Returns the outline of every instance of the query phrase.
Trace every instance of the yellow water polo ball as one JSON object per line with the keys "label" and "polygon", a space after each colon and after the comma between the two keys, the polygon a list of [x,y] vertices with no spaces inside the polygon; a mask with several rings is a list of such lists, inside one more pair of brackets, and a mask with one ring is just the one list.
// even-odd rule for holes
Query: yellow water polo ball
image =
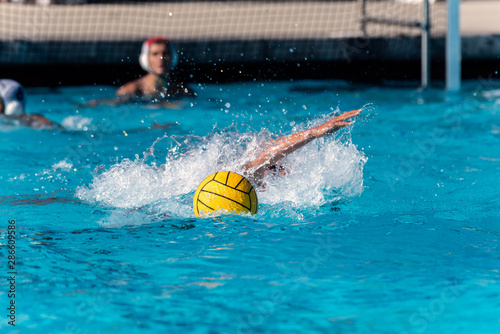
{"label": "yellow water polo ball", "polygon": [[230,213],[249,213],[253,214],[257,213],[258,207],[258,200],[256,192],[254,188],[246,178],[236,173],[227,171],[220,171],[206,177],[199,185],[195,193],[193,201],[193,209],[196,216],[210,213],[214,211],[223,209]]}

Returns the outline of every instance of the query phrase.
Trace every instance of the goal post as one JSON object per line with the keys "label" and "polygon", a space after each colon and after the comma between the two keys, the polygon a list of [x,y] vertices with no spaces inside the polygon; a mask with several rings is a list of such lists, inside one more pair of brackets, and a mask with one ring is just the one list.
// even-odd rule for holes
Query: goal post
{"label": "goal post", "polygon": [[460,22],[460,0],[448,0],[448,23],[446,41],[446,91],[459,91],[461,87],[461,45]]}

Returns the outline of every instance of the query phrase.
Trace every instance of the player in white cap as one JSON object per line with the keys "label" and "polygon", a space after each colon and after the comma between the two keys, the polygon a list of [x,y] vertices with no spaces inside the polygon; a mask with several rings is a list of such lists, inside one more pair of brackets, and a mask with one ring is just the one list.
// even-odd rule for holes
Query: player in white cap
{"label": "player in white cap", "polygon": [[145,41],[142,46],[139,62],[142,68],[148,73],[140,78],[125,84],[117,92],[117,96],[151,96],[155,98],[164,99],[170,97],[178,97],[193,96],[196,94],[191,89],[178,82],[173,81],[171,77],[171,72],[177,64],[177,54],[173,49],[171,43],[166,39],[159,36],[155,36]]}
{"label": "player in white cap", "polygon": [[17,82],[13,80],[8,79],[0,80],[0,113],[7,115],[15,115],[17,116],[22,115],[26,112],[24,111],[26,102],[26,92],[23,86]]}
{"label": "player in white cap", "polygon": [[140,65],[147,73],[139,78],[125,84],[117,90],[115,99],[101,99],[88,101],[80,106],[111,105],[115,105],[133,102],[151,102],[160,103],[162,106],[170,108],[178,108],[179,104],[171,100],[171,98],[187,97],[193,97],[197,95],[193,90],[179,82],[172,79],[171,72],[177,64],[178,60],[177,54],[168,40],[159,36],[155,36],[150,38],[143,43],[139,60]]}
{"label": "player in white cap", "polygon": [[55,129],[53,128],[63,129],[60,125],[39,114],[29,114],[25,113],[26,99],[27,96],[26,91],[23,86],[16,81],[9,79],[0,79],[0,116],[7,120],[17,121],[28,127],[39,129]]}

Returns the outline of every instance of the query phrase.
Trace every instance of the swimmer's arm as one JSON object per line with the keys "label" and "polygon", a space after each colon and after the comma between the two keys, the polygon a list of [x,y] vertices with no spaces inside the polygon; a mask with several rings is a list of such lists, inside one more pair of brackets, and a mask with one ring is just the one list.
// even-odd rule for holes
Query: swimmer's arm
{"label": "swimmer's arm", "polygon": [[107,105],[111,106],[125,104],[130,101],[133,97],[137,95],[136,93],[126,93],[129,91],[136,92],[130,87],[137,87],[131,85],[131,83],[125,85],[118,89],[116,93],[116,97],[112,98],[108,98],[91,100],[87,102],[77,105],[77,107],[93,107],[99,105]]}
{"label": "swimmer's arm", "polygon": [[264,150],[256,159],[243,166],[244,171],[255,169],[253,173],[255,179],[262,179],[265,171],[268,167],[275,164],[287,155],[302,147],[316,138],[320,138],[332,134],[338,130],[351,124],[350,122],[344,122],[348,119],[356,116],[362,111],[359,109],[344,113],[331,119],[326,122],[319,125],[303,131],[278,138],[266,144]]}
{"label": "swimmer's arm", "polygon": [[129,102],[133,98],[138,95],[140,95],[139,82],[137,79],[124,85],[116,91],[116,97],[114,98],[97,99],[89,101],[76,106],[79,107],[93,107],[97,105],[107,105],[111,106],[125,104]]}
{"label": "swimmer's arm", "polygon": [[128,102],[131,98],[130,96],[119,96],[121,97],[110,98],[91,100],[87,102],[80,104],[79,103],[76,107],[78,108],[87,107],[93,107],[99,105],[105,105],[112,106],[124,104]]}
{"label": "swimmer's arm", "polygon": [[120,88],[116,92],[116,97],[112,98],[96,99],[85,102],[77,105],[76,108],[87,107],[93,107],[99,105],[106,105],[111,106],[125,104],[131,100],[131,99],[137,95],[137,91],[139,88],[139,81],[135,80],[125,84]]}
{"label": "swimmer's arm", "polygon": [[140,93],[140,88],[139,86],[140,82],[140,78],[136,80],[132,81],[125,84],[116,91],[116,97],[133,96],[138,95],[136,94]]}
{"label": "swimmer's arm", "polygon": [[62,126],[50,120],[44,116],[39,114],[23,114],[25,115],[15,116],[15,120],[16,119],[26,126],[35,129],[52,129],[65,130]]}

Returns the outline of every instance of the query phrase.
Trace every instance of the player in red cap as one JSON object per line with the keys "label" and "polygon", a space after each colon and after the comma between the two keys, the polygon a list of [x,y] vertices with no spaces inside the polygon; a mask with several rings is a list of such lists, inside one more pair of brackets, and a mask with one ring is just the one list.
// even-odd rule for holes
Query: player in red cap
{"label": "player in red cap", "polygon": [[177,54],[168,40],[158,35],[147,40],[143,43],[139,60],[140,65],[147,73],[139,78],[125,84],[116,91],[116,98],[110,99],[108,98],[89,101],[79,106],[93,106],[101,104],[108,105],[115,105],[133,102],[152,102],[159,103],[165,107],[174,108],[179,106],[170,99],[175,98],[196,96],[195,92],[188,87],[172,79],[171,72],[177,64],[178,59]]}
{"label": "player in red cap", "polygon": [[142,68],[148,73],[141,77],[122,86],[117,92],[117,96],[129,96],[133,97],[142,96],[150,96],[161,101],[170,97],[177,97],[194,96],[194,92],[189,88],[180,83],[173,81],[171,77],[171,70],[174,69],[177,63],[177,54],[173,49],[170,42],[166,39],[159,36],[148,39],[143,43],[139,61]]}

